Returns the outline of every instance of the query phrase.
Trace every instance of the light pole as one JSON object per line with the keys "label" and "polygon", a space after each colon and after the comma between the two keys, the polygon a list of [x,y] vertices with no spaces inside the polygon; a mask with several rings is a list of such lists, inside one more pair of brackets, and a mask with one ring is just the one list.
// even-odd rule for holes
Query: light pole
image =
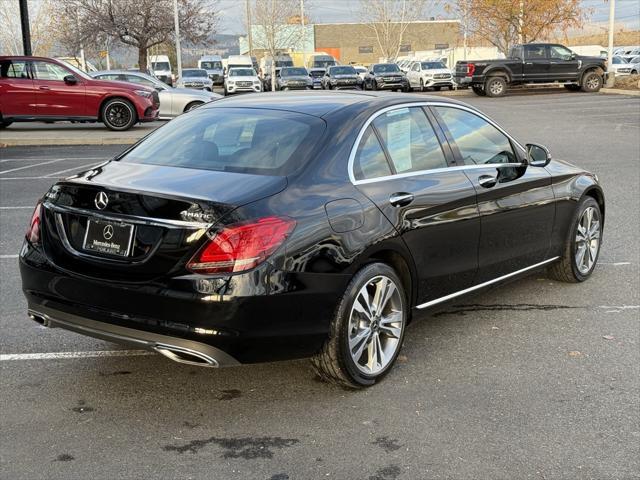
{"label": "light pole", "polygon": [[32,56],[31,37],[29,20],[28,7],[27,0],[20,0],[19,4],[21,23],[22,40],[23,46],[23,51],[25,56]]}
{"label": "light pole", "polygon": [[615,0],[609,0],[610,9],[609,10],[609,20],[608,43],[608,71],[611,72],[612,68],[613,53],[614,33],[615,6]]}
{"label": "light pole", "polygon": [[301,31],[302,45],[302,51],[303,67],[306,67],[306,55],[305,51],[306,43],[305,20],[304,13],[304,0],[300,0],[301,18],[301,25],[302,33]]}
{"label": "light pole", "polygon": [[182,67],[181,52],[180,43],[179,22],[178,1],[174,0],[174,20],[175,24],[176,46],[177,68],[178,78],[182,78]]}

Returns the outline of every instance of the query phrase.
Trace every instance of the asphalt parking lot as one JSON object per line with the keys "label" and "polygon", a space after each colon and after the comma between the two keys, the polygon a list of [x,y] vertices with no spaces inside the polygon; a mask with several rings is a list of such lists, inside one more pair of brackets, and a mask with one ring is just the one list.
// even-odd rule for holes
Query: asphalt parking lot
{"label": "asphalt parking lot", "polygon": [[590,281],[576,286],[547,280],[543,272],[464,301],[439,314],[421,318],[409,328],[399,363],[382,383],[366,391],[347,391],[317,381],[305,360],[214,370],[175,364],[157,355],[150,355],[60,330],[48,330],[27,319],[16,259],[34,204],[56,178],[107,159],[125,148],[120,146],[70,147],[13,147],[0,149],[0,325],[2,329],[0,477],[8,479],[115,479],[164,478],[285,480],[325,478],[379,480],[432,479],[627,479],[640,477],[640,139],[640,97],[549,92],[532,95],[513,94],[501,99],[465,98],[506,127],[520,141],[546,144],[554,155],[598,173],[607,198],[607,214],[600,263]]}

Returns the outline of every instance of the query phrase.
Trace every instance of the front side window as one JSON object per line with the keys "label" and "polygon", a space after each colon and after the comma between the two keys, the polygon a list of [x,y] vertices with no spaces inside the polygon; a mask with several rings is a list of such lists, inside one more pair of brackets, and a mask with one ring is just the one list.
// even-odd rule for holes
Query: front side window
{"label": "front side window", "polygon": [[411,108],[403,108],[389,111],[379,116],[374,120],[373,124],[379,133],[389,155],[396,173],[404,173],[428,170],[447,167],[447,163],[439,142],[429,121],[421,108],[415,107]]}
{"label": "front side window", "polygon": [[42,61],[32,61],[33,69],[35,73],[35,78],[39,80],[64,81],[64,77],[71,75],[71,72],[60,66],[56,64],[51,63]]}
{"label": "front side window", "polygon": [[29,75],[26,66],[26,62],[21,60],[5,60],[0,63],[0,78],[11,78],[28,79]]}
{"label": "front side window", "polygon": [[354,162],[354,176],[356,180],[363,180],[376,178],[391,175],[391,170],[386,158],[385,154],[372,127],[370,125],[366,130],[361,140],[357,150]]}
{"label": "front side window", "polygon": [[484,119],[470,112],[456,108],[446,107],[435,107],[458,148],[463,159],[464,165],[475,165],[505,163],[519,163],[508,137]]}
{"label": "front side window", "polygon": [[551,45],[549,51],[551,60],[552,59],[567,60],[571,60],[572,55],[572,51],[562,46],[556,45]]}

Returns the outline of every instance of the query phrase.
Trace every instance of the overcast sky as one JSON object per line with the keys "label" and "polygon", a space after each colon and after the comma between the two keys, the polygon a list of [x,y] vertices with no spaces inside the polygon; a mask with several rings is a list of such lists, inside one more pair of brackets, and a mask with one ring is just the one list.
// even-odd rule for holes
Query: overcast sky
{"label": "overcast sky", "polygon": [[[358,11],[363,0],[305,0],[306,15],[315,23],[355,22],[359,20]],[[218,0],[218,4],[221,10],[221,16],[219,28],[219,33],[243,34],[247,31],[243,24],[244,20],[244,0]],[[640,0],[616,0],[616,20],[624,23],[630,29],[640,29]],[[594,10],[592,22],[604,22],[608,20],[609,4],[603,0],[583,0],[583,6]],[[445,13],[442,7],[433,12],[433,16],[441,15],[445,18],[451,17]]]}

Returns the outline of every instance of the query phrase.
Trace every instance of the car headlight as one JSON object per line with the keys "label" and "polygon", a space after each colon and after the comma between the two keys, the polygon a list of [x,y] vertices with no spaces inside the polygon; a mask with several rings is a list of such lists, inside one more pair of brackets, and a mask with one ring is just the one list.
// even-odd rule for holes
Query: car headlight
{"label": "car headlight", "polygon": [[234,86],[235,84],[235,82],[233,81],[229,81],[226,83],[230,86]]}
{"label": "car headlight", "polygon": [[338,82],[337,81],[336,79],[332,79],[331,78],[330,83],[334,84]]}
{"label": "car headlight", "polygon": [[288,84],[288,80],[280,80],[281,85],[286,85]]}
{"label": "car headlight", "polygon": [[254,80],[253,83],[255,85],[260,85],[260,81],[258,80]]}
{"label": "car headlight", "polygon": [[135,90],[134,93],[139,96],[146,98],[150,98],[152,94],[151,92],[144,90]]}

